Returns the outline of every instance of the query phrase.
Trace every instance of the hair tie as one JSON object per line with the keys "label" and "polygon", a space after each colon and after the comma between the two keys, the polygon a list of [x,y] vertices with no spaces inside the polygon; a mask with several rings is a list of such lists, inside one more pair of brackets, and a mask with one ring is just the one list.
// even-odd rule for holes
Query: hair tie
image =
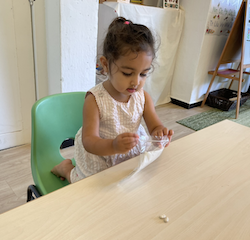
{"label": "hair tie", "polygon": [[131,23],[129,21],[125,21],[124,24],[129,25]]}

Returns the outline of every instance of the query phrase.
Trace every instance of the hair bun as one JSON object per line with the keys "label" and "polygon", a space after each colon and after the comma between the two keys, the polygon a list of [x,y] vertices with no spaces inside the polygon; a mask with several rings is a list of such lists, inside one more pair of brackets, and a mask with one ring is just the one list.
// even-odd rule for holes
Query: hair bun
{"label": "hair bun", "polygon": [[110,25],[104,41],[103,48],[103,55],[110,63],[116,61],[121,56],[123,56],[129,51],[136,53],[143,51],[144,52],[151,52],[154,60],[155,54],[155,45],[154,47],[155,42],[154,38],[150,30],[144,25],[136,24],[129,20],[122,17],[116,17]]}

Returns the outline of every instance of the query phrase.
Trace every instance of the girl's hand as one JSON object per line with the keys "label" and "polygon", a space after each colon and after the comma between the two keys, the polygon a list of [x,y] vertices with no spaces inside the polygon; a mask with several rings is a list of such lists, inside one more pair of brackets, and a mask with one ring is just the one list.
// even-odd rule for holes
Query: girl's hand
{"label": "girl's hand", "polygon": [[133,133],[125,133],[118,135],[113,141],[113,147],[115,151],[115,152],[120,154],[122,153],[126,153],[130,150],[135,146],[136,146],[139,140],[139,136],[137,134]]}
{"label": "girl's hand", "polygon": [[151,134],[151,136],[163,137],[163,136],[167,135],[168,139],[169,137],[169,143],[164,147],[166,147],[170,144],[173,134],[174,136],[174,131],[172,130],[167,131],[169,130],[166,127],[162,126],[159,126],[155,128]]}

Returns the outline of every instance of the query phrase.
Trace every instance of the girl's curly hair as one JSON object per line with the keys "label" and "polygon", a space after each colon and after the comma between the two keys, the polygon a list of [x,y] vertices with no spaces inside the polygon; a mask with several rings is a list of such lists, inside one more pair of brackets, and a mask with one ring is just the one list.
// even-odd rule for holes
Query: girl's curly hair
{"label": "girl's curly hair", "polygon": [[130,51],[134,53],[138,53],[142,51],[151,53],[154,60],[156,52],[155,45],[155,40],[150,30],[146,26],[138,24],[134,24],[133,22],[122,17],[116,17],[110,25],[104,41],[103,48],[103,55],[108,61],[109,65],[115,61],[121,56],[123,56]]}

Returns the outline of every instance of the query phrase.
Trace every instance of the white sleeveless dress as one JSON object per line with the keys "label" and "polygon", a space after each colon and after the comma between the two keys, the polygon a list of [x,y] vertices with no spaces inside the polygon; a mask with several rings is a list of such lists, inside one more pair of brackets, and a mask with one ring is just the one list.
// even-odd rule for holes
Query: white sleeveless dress
{"label": "white sleeveless dress", "polygon": [[[131,95],[130,99],[127,103],[119,102],[112,98],[105,88],[103,87],[103,83],[100,83],[88,91],[94,95],[100,114],[100,119],[99,134],[102,139],[115,139],[120,133],[131,132],[136,133],[140,136],[145,136],[147,134],[144,128],[141,124],[142,115],[144,110],[145,98],[143,89]],[[124,161],[134,157],[140,154],[139,147],[138,145],[125,154],[119,154],[108,156],[98,156],[90,153],[85,150],[82,143],[82,128],[80,128],[75,137],[75,156],[76,166],[71,170],[70,178],[72,183],[99,172]]]}

